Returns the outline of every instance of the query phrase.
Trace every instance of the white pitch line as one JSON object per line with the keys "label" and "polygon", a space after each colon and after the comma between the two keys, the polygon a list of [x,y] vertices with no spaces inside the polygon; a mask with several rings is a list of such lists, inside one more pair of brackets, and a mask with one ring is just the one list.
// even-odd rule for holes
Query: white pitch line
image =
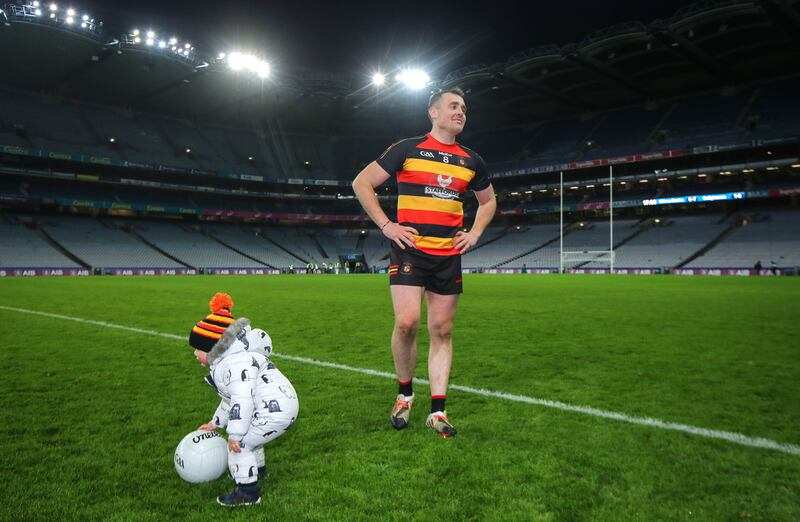
{"label": "white pitch line", "polygon": [[[681,432],[713,439],[718,439],[741,445],[778,451],[783,453],[800,456],[800,446],[759,437],[752,437],[734,432],[723,431],[670,422],[648,417],[634,417],[621,413],[584,406],[577,406],[561,402],[451,384],[448,388],[472,394],[541,406],[639,425]],[[0,310],[3,310],[83,323],[103,327],[185,341],[188,336],[183,336],[100,321],[8,306],[0,305]],[[285,354],[273,354],[273,356],[297,362],[385,378],[396,379],[395,375],[391,373]],[[428,383],[425,379],[415,378],[415,382]]]}

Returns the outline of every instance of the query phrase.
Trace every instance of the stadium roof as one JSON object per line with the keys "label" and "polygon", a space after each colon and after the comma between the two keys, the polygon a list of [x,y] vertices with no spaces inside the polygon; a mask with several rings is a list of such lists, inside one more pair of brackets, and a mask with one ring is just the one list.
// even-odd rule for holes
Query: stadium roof
{"label": "stadium roof", "polygon": [[[309,28],[330,26],[318,40],[301,26],[295,38],[317,49],[317,53],[287,48],[275,52],[276,62],[268,78],[232,71],[218,53],[232,50],[232,40],[209,37],[187,56],[128,40],[138,9],[143,15],[142,32],[159,11],[156,5],[127,8],[124,2],[102,14],[109,20],[94,33],[13,15],[7,7],[8,23],[0,25],[0,47],[26,50],[0,55],[1,86],[175,116],[246,123],[255,118],[288,130],[353,133],[417,131],[424,120],[424,100],[431,89],[410,93],[396,84],[379,88],[369,85],[369,74],[375,70],[374,62],[355,66],[354,49],[382,41],[383,67],[390,76],[411,54],[403,30],[417,35],[417,62],[432,72],[431,88],[460,86],[467,91],[471,113],[487,128],[576,115],[683,96],[695,92],[730,89],[800,73],[800,0],[720,0],[700,2],[675,10],[676,3],[665,2],[637,14],[663,16],[646,22],[626,21],[601,30],[600,21],[620,21],[637,12],[633,3],[621,12],[605,4],[604,17],[568,6],[543,8],[542,17],[523,16],[509,7],[490,20],[509,36],[486,41],[487,33],[470,33],[485,11],[471,12],[468,4],[450,20],[428,10],[398,8],[366,11],[360,25],[349,24],[354,7],[342,8],[338,17],[328,8],[318,12],[306,11]],[[196,3],[197,17],[184,20],[188,39],[201,33],[197,26],[214,15],[229,32],[235,19],[257,21],[271,12],[211,11]],[[384,19],[387,27],[372,27],[378,37],[351,34]],[[553,44],[521,48],[543,35],[554,36]],[[162,25],[181,25],[176,16],[167,14]],[[386,40],[401,41],[395,48],[386,49]],[[304,11],[301,5],[293,7],[301,19]],[[252,32],[243,39],[258,44]],[[421,19],[418,34],[411,22]],[[284,28],[282,35],[291,35],[294,28]],[[375,57],[375,53],[365,52],[362,57]],[[213,34],[215,25],[203,30]],[[669,6],[672,16],[662,13]]]}

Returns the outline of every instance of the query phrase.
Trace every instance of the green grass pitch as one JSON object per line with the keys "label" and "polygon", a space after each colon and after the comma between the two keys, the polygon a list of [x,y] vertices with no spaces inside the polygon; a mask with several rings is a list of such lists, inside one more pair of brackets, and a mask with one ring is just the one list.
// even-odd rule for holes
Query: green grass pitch
{"label": "green grass pitch", "polygon": [[[460,435],[442,440],[424,427],[428,390],[420,384],[410,429],[396,433],[387,419],[397,386],[390,379],[275,357],[274,361],[293,382],[300,398],[300,416],[291,431],[266,448],[268,473],[261,506],[223,512],[213,499],[232,487],[227,477],[200,486],[181,482],[172,466],[173,449],[184,435],[209,419],[218,401],[184,341],[0,308],[2,331],[2,476],[0,520],[212,520],[219,516],[234,520],[787,520],[800,520],[800,455],[454,390],[448,394],[448,412]],[[768,439],[796,448],[800,441],[800,278],[724,278],[649,276],[467,275],[454,333],[455,353],[451,383]],[[277,353],[387,372],[394,370],[388,344],[393,319],[385,276],[343,276],[11,278],[0,280],[0,305],[122,325],[182,336],[208,312],[207,301],[216,290],[230,293],[236,302],[233,313],[270,332]],[[422,325],[418,377],[426,376],[427,334]]]}

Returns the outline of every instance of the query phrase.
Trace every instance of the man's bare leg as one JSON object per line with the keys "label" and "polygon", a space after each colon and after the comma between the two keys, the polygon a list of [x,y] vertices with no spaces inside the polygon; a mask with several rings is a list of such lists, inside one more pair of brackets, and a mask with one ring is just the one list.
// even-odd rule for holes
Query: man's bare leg
{"label": "man's bare leg", "polygon": [[[401,386],[409,386],[413,377],[417,358],[417,335],[420,319],[421,302],[424,289],[420,287],[400,285],[391,285],[390,287],[395,315],[395,321],[391,343],[397,378]],[[404,429],[408,424],[413,397],[409,399],[407,395],[398,394],[391,416],[392,425],[397,429]]]}
{"label": "man's bare leg", "polygon": [[428,425],[441,435],[446,436],[455,435],[455,430],[444,416],[444,406],[452,361],[452,332],[458,300],[458,294],[450,295],[444,295],[427,292],[428,304],[428,329],[430,336],[430,348],[428,362],[428,369],[432,399],[432,415],[441,411],[441,417],[429,416]]}

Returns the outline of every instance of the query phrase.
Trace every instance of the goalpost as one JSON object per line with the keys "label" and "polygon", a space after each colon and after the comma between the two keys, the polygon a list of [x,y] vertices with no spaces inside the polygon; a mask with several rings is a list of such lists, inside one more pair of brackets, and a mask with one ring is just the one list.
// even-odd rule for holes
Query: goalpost
{"label": "goalpost", "polygon": [[566,264],[574,266],[585,262],[606,263],[609,265],[609,273],[614,273],[614,264],[615,256],[613,238],[613,166],[609,165],[609,243],[608,250],[586,250],[564,251],[564,181],[563,171],[560,172],[560,240],[559,273],[564,273]]}

